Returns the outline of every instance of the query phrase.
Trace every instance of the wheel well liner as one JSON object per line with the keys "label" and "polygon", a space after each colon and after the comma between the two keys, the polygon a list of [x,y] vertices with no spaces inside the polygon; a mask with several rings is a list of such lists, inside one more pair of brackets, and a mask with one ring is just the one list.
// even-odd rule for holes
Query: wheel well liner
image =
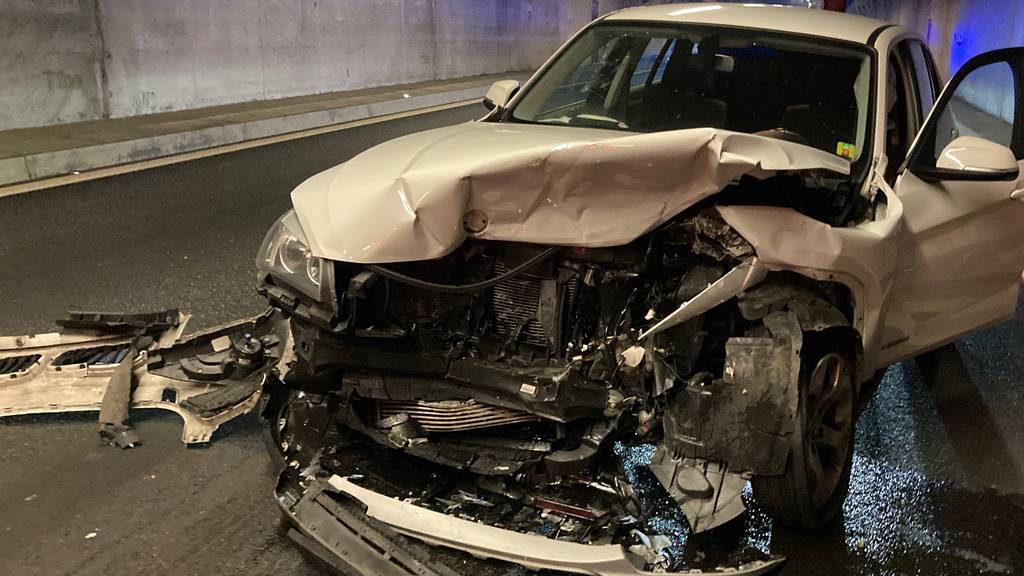
{"label": "wheel well liner", "polygon": [[778,272],[769,274],[765,281],[737,296],[738,307],[746,320],[761,320],[770,313],[787,310],[796,313],[802,332],[817,332],[828,337],[841,340],[852,354],[856,368],[862,364],[864,353],[863,337],[853,325],[855,303],[849,287],[837,282],[818,281],[793,272]]}

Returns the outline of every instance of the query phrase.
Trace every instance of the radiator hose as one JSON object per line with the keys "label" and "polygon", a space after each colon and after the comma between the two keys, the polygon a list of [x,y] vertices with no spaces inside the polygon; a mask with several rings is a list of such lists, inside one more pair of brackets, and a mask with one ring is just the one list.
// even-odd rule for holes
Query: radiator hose
{"label": "radiator hose", "polygon": [[431,291],[460,294],[471,293],[486,289],[516,277],[538,263],[549,257],[559,250],[559,247],[550,247],[519,265],[493,278],[475,283],[456,285],[436,283],[423,280],[403,274],[379,265],[369,265],[368,269],[384,277],[404,284]]}

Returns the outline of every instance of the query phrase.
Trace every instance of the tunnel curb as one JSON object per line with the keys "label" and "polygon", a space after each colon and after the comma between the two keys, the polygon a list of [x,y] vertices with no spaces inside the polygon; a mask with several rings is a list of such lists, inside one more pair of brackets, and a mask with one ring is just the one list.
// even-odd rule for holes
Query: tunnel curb
{"label": "tunnel curb", "polygon": [[458,89],[350,105],[195,129],[51,151],[40,152],[0,159],[0,188],[0,197],[41,189],[46,186],[33,186],[37,181],[123,165],[249,142],[385,116],[422,110],[426,112],[435,107],[482,98],[490,84],[482,84]]}

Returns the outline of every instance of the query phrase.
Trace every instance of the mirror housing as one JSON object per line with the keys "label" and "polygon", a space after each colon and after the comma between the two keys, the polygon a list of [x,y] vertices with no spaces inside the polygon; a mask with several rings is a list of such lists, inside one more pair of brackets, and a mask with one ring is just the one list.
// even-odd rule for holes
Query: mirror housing
{"label": "mirror housing", "polygon": [[937,160],[937,168],[957,171],[991,173],[1018,170],[1017,162],[1012,151],[1003,146],[981,138],[970,136],[959,136],[946,146]]}
{"label": "mirror housing", "polygon": [[949,143],[938,157],[935,169],[927,175],[937,180],[978,180],[1001,181],[1015,180],[1019,175],[1019,167],[1014,154],[1009,148],[982,138],[971,136],[959,136]]}
{"label": "mirror housing", "polygon": [[493,83],[487,92],[483,100],[484,105],[488,110],[503,109],[508,104],[518,91],[521,85],[519,81],[515,80],[501,80]]}

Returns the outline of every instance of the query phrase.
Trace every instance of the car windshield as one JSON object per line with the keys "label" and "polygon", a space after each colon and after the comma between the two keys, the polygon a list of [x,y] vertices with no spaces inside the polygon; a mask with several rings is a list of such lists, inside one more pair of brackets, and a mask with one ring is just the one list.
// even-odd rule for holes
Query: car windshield
{"label": "car windshield", "polygon": [[579,35],[525,92],[511,112],[512,121],[648,132],[707,127],[750,133],[771,131],[771,135],[806,144],[856,161],[863,151],[871,90],[871,58],[866,48],[842,42],[748,29],[657,25],[619,25],[599,24]]}

